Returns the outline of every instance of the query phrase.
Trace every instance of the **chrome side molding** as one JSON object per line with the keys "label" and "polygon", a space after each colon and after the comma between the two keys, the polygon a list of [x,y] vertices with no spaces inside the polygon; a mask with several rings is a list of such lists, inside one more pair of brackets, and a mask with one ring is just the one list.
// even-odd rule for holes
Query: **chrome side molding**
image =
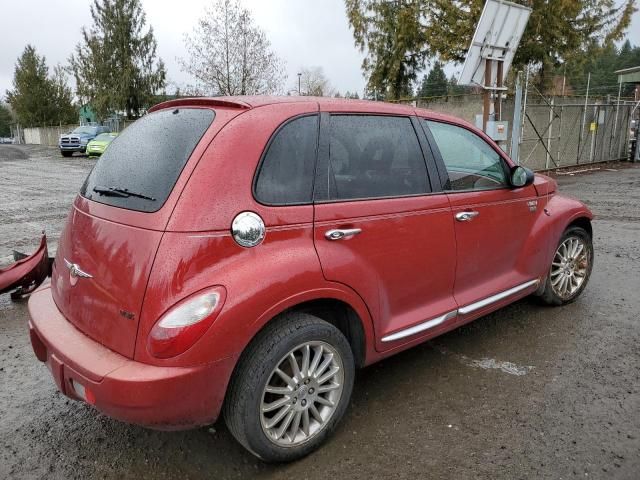
{"label": "chrome side molding", "polygon": [[524,283],[479,301],[460,308],[459,308],[458,312],[463,315],[471,313],[482,308],[512,295],[539,283],[539,279],[535,279]]}
{"label": "chrome side molding", "polygon": [[421,332],[435,327],[456,316],[458,311],[454,310],[443,315],[395,333],[382,338],[381,342],[388,342],[398,340]]}
{"label": "chrome side molding", "polygon": [[382,342],[389,342],[399,340],[419,333],[435,327],[455,317],[459,314],[468,314],[506,298],[528,288],[539,284],[540,280],[536,279],[524,283],[479,301],[449,312],[443,315],[426,321],[408,328],[386,336],[381,339]]}

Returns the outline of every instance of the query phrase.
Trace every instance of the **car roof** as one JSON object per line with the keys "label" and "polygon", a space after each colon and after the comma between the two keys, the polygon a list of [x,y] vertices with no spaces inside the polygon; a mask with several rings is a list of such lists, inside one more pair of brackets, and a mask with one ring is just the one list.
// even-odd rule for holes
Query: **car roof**
{"label": "car roof", "polygon": [[442,113],[398,103],[327,97],[299,96],[222,96],[220,97],[188,97],[171,100],[158,104],[149,109],[149,112],[182,106],[199,106],[212,108],[216,107],[244,109],[252,109],[274,104],[311,103],[317,104],[320,111],[334,111],[370,113],[382,113],[406,115],[417,115],[436,120],[441,120],[453,123],[470,125],[465,121],[457,117]]}

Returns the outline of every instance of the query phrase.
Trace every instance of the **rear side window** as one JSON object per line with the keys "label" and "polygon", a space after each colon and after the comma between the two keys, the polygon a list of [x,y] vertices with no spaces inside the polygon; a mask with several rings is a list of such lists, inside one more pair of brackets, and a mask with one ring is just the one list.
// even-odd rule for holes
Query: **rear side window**
{"label": "rear side window", "polygon": [[255,189],[256,200],[271,205],[303,204],[311,203],[318,137],[318,115],[297,118],[288,122],[277,131],[268,146],[256,180]]}
{"label": "rear side window", "polygon": [[146,115],[128,127],[110,143],[109,147],[101,157],[81,188],[81,195],[96,202],[137,211],[152,212],[159,210],[167,199],[192,152],[214,119],[215,113],[209,109],[183,108],[182,109],[164,110]]}
{"label": "rear side window", "polygon": [[329,200],[338,200],[394,197],[429,193],[430,189],[427,178],[426,166],[416,134],[409,118],[403,117],[352,115],[335,115],[331,117],[330,134],[330,155],[328,180]]}

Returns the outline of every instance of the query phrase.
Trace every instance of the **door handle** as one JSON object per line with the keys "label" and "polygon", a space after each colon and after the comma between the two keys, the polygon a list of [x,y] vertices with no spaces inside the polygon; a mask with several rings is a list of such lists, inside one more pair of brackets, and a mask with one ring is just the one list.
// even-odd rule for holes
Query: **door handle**
{"label": "door handle", "polygon": [[339,240],[352,237],[362,232],[361,228],[353,228],[351,229],[336,229],[328,230],[325,234],[325,238],[332,241]]}
{"label": "door handle", "polygon": [[462,222],[467,222],[472,220],[479,215],[479,211],[462,211],[464,212],[460,212],[455,215],[456,220]]}

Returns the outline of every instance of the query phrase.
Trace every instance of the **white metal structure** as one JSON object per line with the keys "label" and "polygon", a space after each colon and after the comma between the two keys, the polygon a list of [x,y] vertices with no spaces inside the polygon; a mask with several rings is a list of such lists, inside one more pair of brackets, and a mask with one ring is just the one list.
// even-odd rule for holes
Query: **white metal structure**
{"label": "white metal structure", "polygon": [[[474,34],[459,81],[463,85],[484,86],[488,84],[495,87],[503,84],[531,13],[531,8],[503,0],[487,0]],[[486,82],[485,74],[486,60],[502,62],[502,67],[498,69],[492,69],[490,83]],[[498,71],[501,71],[502,78],[498,79]]]}

